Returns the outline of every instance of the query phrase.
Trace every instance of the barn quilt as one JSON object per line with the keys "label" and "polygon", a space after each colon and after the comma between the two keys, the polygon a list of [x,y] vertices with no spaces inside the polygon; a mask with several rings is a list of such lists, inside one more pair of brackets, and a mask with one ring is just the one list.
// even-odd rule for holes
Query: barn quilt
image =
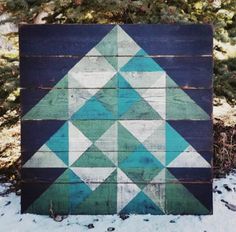
{"label": "barn quilt", "polygon": [[212,85],[211,81],[212,63],[211,51],[212,47],[212,34],[210,26],[198,25],[98,25],[57,25],[35,26],[31,25],[20,27],[22,123],[22,213],[49,214],[50,210],[58,214],[212,214],[212,180],[211,173],[212,151]]}

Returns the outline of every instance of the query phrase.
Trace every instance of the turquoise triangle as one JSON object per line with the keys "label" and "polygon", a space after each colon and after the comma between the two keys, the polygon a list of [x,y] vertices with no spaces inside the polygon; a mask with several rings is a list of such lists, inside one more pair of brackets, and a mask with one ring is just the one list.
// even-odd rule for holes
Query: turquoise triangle
{"label": "turquoise triangle", "polygon": [[120,73],[117,73],[118,83],[119,88],[133,88],[131,86],[124,78]]}
{"label": "turquoise triangle", "polygon": [[68,166],[68,123],[66,122],[56,133],[55,132],[46,143],[46,145]]}
{"label": "turquoise triangle", "polygon": [[167,123],[166,124],[166,148],[167,152],[166,157],[166,165],[167,165],[172,161],[189,146],[189,144],[176,130]]}
{"label": "turquoise triangle", "polygon": [[[138,102],[142,99],[138,93],[131,87],[130,88],[124,89],[119,89],[118,94],[118,114],[120,118],[124,113],[128,111],[131,106],[136,102]],[[119,79],[119,84],[121,81],[122,85],[129,85],[125,79],[124,78],[120,76]]]}
{"label": "turquoise triangle", "polygon": [[130,72],[134,71],[145,72],[150,72],[163,71],[163,70],[152,58],[148,57],[148,54],[142,49],[138,51],[138,52],[134,57],[130,59],[128,63],[123,66],[120,70],[124,72]]}
{"label": "turquoise triangle", "polygon": [[121,210],[120,214],[147,214],[160,215],[164,214],[158,206],[148,197],[142,192],[141,192],[133,199]]}
{"label": "turquoise triangle", "polygon": [[125,168],[141,168],[139,167],[148,168],[153,168],[157,167],[159,168],[163,168],[163,165],[147,150],[141,143],[140,146],[133,152],[126,158],[128,159],[123,160],[122,163],[119,164],[120,167]]}
{"label": "turquoise triangle", "polygon": [[92,192],[92,190],[72,171],[69,168],[68,170],[68,176],[70,181],[69,190],[69,196],[70,210],[72,214],[75,213],[76,213],[76,209],[78,205],[86,199]]}
{"label": "turquoise triangle", "polygon": [[92,96],[85,104],[85,105],[80,108],[77,112],[72,115],[71,119],[75,120],[76,119],[112,119],[114,118],[111,112],[106,109],[96,98],[96,97]]}

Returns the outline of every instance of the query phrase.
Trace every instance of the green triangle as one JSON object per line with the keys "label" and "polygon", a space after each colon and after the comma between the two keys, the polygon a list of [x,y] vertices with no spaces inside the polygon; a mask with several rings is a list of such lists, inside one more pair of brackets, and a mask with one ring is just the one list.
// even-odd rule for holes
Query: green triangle
{"label": "green triangle", "polygon": [[89,149],[84,152],[80,158],[71,166],[74,167],[114,167],[114,165],[105,154],[100,151],[95,145],[92,145]]}
{"label": "green triangle", "polygon": [[163,168],[156,168],[158,167],[152,168],[143,167],[141,168],[121,168],[124,173],[136,184],[142,189],[159,173]]}
{"label": "green triangle", "polygon": [[101,185],[96,188],[94,192],[79,205],[78,206],[75,211],[78,214],[99,215],[98,214],[104,215],[109,214],[116,214],[117,212],[117,183],[116,185],[117,179],[117,171],[115,170]]}
{"label": "green triangle", "polygon": [[169,88],[177,88],[175,87],[179,88],[179,87],[176,82],[174,82],[167,74],[166,76],[166,87]]}
{"label": "green triangle", "polygon": [[141,143],[125,128],[119,123],[118,124],[118,136],[119,134],[118,141],[118,149],[119,153],[118,157],[119,163],[120,163],[129,156],[129,154],[133,152],[133,151],[137,149],[137,148]]}
{"label": "green triangle", "polygon": [[95,48],[101,53],[112,66],[116,69],[118,68],[118,52],[117,35],[117,27],[114,27],[103,39],[102,41],[97,44]]}
{"label": "green triangle", "polygon": [[101,137],[104,132],[107,131],[114,122],[114,120],[73,120],[72,122],[74,126],[75,126],[89,139],[93,142],[94,142]]}
{"label": "green triangle", "polygon": [[40,119],[44,120],[49,119],[58,119],[56,120],[64,119],[68,119],[68,88],[67,90],[68,84],[68,79],[67,75],[55,85],[39,102],[24,115],[22,119],[25,120],[33,120]]}
{"label": "green triangle", "polygon": [[162,215],[164,214],[160,208],[143,192],[139,192],[122,210],[120,213],[121,214],[147,214],[158,215]]}
{"label": "green triangle", "polygon": [[171,214],[207,214],[210,212],[209,211],[193,194],[189,192],[187,188],[183,185],[166,169],[166,179],[172,180],[172,183],[166,183],[165,187],[166,201],[166,213]]}
{"label": "green triangle", "polygon": [[[68,182],[69,174],[67,170],[46,190],[46,191],[30,205],[26,212],[35,212],[35,209],[37,209],[37,212],[40,212],[40,214],[49,214],[49,211],[51,206],[55,214],[68,214],[70,209],[69,200],[69,193]],[[65,183],[65,179],[66,181],[68,183]]]}
{"label": "green triangle", "polygon": [[140,118],[143,120],[148,120],[146,119],[153,120],[157,120],[162,119],[160,115],[142,98],[142,100],[137,102],[132,105],[126,113],[121,116],[121,119],[136,119],[140,120]]}
{"label": "green triangle", "polygon": [[118,74],[115,74],[105,85],[103,88],[109,88],[107,89],[112,88],[117,88],[118,84]]}
{"label": "green triangle", "polygon": [[181,89],[179,88],[167,88],[166,91],[166,119],[169,120],[182,120],[186,119],[199,120],[209,120],[210,118],[208,114],[187,94]]}

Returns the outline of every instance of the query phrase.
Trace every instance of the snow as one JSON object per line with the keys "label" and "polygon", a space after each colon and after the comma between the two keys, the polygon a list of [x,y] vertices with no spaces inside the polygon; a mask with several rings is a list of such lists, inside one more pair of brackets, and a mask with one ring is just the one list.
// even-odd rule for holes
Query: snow
{"label": "snow", "polygon": [[[236,231],[236,211],[229,210],[225,205],[225,201],[236,206],[236,173],[233,173],[222,179],[214,179],[213,187],[214,189],[214,214],[207,216],[182,216],[166,215],[162,216],[142,215],[132,215],[123,221],[119,216],[70,216],[62,221],[61,222],[57,222],[47,216],[42,216],[30,214],[20,214],[20,197],[12,193],[5,197],[0,197],[0,231],[17,232],[39,232],[43,231],[58,232],[81,232],[85,231],[98,232],[112,231],[119,232],[134,232],[138,231],[147,232],[153,232],[157,231],[164,232],[205,232],[232,232]],[[6,187],[0,184],[0,192]],[[227,189],[227,185],[231,190]],[[90,229],[87,227],[93,227]]]}

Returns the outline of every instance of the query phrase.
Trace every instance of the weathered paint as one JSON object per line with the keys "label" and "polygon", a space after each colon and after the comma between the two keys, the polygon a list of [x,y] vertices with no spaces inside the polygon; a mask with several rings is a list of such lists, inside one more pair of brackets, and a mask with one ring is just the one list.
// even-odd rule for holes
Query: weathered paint
{"label": "weathered paint", "polygon": [[[199,25],[126,25],[119,26],[111,25],[30,25],[20,27],[22,123],[22,159],[23,163],[22,176],[22,212],[48,214],[50,209],[59,214],[126,214],[130,213],[143,214],[212,214],[211,168],[212,158],[212,77],[212,32],[209,26]],[[33,46],[37,42],[40,46]]]}

